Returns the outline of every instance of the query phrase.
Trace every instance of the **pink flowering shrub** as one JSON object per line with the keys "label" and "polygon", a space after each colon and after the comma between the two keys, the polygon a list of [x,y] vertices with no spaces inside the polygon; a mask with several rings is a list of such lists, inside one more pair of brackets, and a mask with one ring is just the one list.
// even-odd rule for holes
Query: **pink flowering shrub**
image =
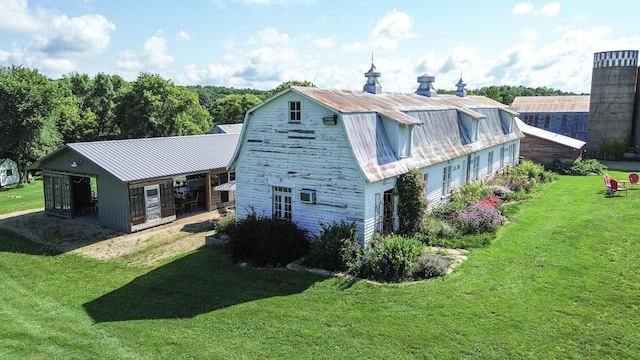
{"label": "pink flowering shrub", "polygon": [[462,209],[457,211],[454,221],[456,227],[460,230],[462,234],[477,234],[496,231],[503,222],[503,217],[492,204],[484,203],[474,203],[472,202],[468,209]]}

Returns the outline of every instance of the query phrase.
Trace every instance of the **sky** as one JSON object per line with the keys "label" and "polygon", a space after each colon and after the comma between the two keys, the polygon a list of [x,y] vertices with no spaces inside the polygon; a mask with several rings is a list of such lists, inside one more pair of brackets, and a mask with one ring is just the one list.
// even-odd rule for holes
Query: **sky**
{"label": "sky", "polygon": [[640,50],[640,28],[636,17],[640,14],[640,0],[489,1],[383,0],[197,0],[179,1],[157,0],[0,0],[0,66],[22,66],[36,69],[53,80],[72,73],[119,75],[131,82],[143,72],[157,74],[178,85],[208,85],[269,90],[288,80],[309,81],[321,88],[361,90],[372,62],[381,73],[380,81],[383,91],[416,91],[417,77],[425,74],[436,76],[435,89],[453,90],[461,75],[469,90],[496,85],[546,87],[574,93],[589,93],[594,52],[615,50]]}

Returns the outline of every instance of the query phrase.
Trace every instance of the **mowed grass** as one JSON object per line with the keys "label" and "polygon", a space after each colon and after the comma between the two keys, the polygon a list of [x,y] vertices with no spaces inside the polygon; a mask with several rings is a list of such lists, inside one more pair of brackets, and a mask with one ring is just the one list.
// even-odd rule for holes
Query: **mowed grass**
{"label": "mowed grass", "polygon": [[0,189],[0,215],[26,210],[33,209],[44,208],[44,202],[43,183],[41,179],[39,179],[25,184],[19,187]]}
{"label": "mowed grass", "polygon": [[[640,228],[640,188],[616,197],[605,197],[602,177],[562,177],[522,206],[489,247],[471,250],[468,259],[455,273],[438,280],[408,285],[377,285],[275,269],[246,269],[229,263],[220,247],[203,248],[153,267],[133,266],[122,261],[102,262],[68,254],[59,254],[4,231],[0,235],[0,359],[100,358],[105,359],[297,359],[530,358],[535,359],[640,358],[640,272],[637,259]],[[613,178],[623,178],[627,174],[611,171]]]}

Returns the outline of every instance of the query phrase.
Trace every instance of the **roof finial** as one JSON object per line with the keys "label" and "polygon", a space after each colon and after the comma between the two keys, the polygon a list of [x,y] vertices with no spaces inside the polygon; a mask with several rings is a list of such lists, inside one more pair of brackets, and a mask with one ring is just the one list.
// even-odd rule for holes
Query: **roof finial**
{"label": "roof finial", "polygon": [[381,91],[381,86],[378,80],[381,74],[376,68],[373,62],[374,56],[373,57],[373,50],[371,60],[372,62],[370,70],[366,74],[365,72],[365,77],[367,77],[367,83],[363,86],[363,91],[374,94],[380,94],[382,90]]}
{"label": "roof finial", "polygon": [[467,84],[463,82],[462,77],[462,69],[460,73],[460,78],[457,84],[455,85],[457,86],[456,95],[460,97],[465,97],[467,93],[466,88],[465,90],[466,85]]}

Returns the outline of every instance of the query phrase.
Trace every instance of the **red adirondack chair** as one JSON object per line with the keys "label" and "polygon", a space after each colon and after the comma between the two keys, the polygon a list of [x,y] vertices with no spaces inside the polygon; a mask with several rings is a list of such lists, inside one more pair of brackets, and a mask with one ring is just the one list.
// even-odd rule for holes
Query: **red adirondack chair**
{"label": "red adirondack chair", "polygon": [[630,173],[628,179],[629,177],[629,182],[632,188],[633,188],[636,183],[637,185],[640,178],[638,174],[636,173]]}
{"label": "red adirondack chair", "polygon": [[627,189],[621,182],[620,184],[614,179],[610,179],[611,191],[611,195],[613,195],[620,191],[624,191],[626,196],[627,194],[628,196]]}

